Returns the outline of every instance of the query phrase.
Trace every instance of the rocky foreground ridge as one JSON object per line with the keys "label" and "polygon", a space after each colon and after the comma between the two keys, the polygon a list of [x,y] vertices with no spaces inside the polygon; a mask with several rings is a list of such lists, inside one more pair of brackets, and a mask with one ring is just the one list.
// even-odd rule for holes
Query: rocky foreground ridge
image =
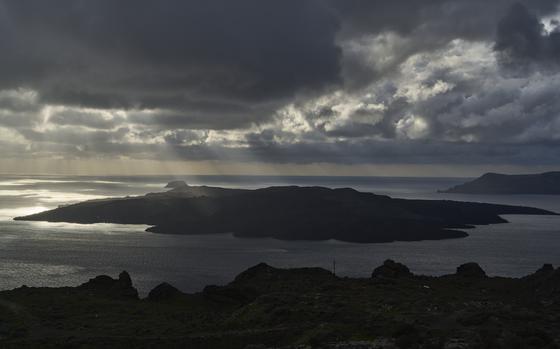
{"label": "rocky foreground ridge", "polygon": [[467,229],[477,225],[503,223],[508,222],[499,215],[509,214],[552,215],[556,213],[536,208],[439,200],[415,200],[395,199],[388,196],[360,192],[350,188],[333,189],[320,187],[273,187],[251,190],[201,186],[190,186],[180,180],[168,183],[169,192],[151,193],[143,196],[87,201],[28,216],[15,218],[19,220],[82,223],[150,224],[149,231],[159,233],[182,234],[199,234],[232,233],[236,236],[254,238],[263,237],[290,240],[325,240],[334,239],[343,241],[365,243],[430,240],[466,237],[467,233],[458,229]]}
{"label": "rocky foreground ridge", "polygon": [[117,279],[106,276],[98,276],[77,287],[49,288],[21,287],[13,290],[0,292],[0,348],[72,348],[76,347],[153,348],[181,347],[196,348],[336,348],[341,349],[402,348],[557,348],[560,344],[560,270],[548,264],[525,278],[488,277],[482,268],[474,262],[458,266],[456,274],[436,277],[414,275],[405,265],[389,260],[373,270],[371,278],[343,278],[321,268],[278,269],[262,263],[246,270],[226,286],[208,286],[201,292],[187,295],[166,282],[154,288],[145,299],[140,299],[127,272],[122,272]]}

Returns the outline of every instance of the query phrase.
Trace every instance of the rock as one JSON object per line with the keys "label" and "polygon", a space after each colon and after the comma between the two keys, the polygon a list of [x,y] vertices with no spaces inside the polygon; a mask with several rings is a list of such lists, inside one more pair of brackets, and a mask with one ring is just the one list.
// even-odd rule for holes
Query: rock
{"label": "rock", "polygon": [[545,264],[539,269],[538,269],[536,273],[550,273],[554,271],[554,268],[552,264]]}
{"label": "rock", "polygon": [[458,267],[456,273],[456,275],[464,277],[477,278],[482,278],[486,277],[486,273],[485,272],[477,263],[471,262],[469,263],[463,264]]}
{"label": "rock", "polygon": [[165,187],[165,188],[176,189],[186,188],[189,187],[187,183],[186,182],[181,180],[176,180],[178,181],[172,181],[168,183]]}
{"label": "rock", "polygon": [[128,272],[124,271],[122,271],[119,275],[119,283],[124,287],[122,288],[132,287],[132,283],[131,278]]}
{"label": "rock", "polygon": [[80,287],[90,289],[106,289],[112,287],[115,281],[117,281],[107,275],[100,275],[91,279],[87,282],[81,285]]}
{"label": "rock", "polygon": [[183,294],[183,293],[173,286],[168,283],[163,282],[150,291],[148,295],[147,299],[151,301],[163,301],[175,298]]}
{"label": "rock", "polygon": [[[543,271],[533,274],[530,280],[534,290],[540,297],[547,298],[553,298],[558,300],[560,297],[560,269],[553,270],[551,271]],[[547,266],[545,270],[550,270]]]}
{"label": "rock", "polygon": [[138,291],[133,287],[130,275],[125,270],[119,274],[119,279],[114,279],[106,275],[100,275],[79,286],[79,288],[87,290],[96,294],[112,298],[127,298],[138,299]]}
{"label": "rock", "polygon": [[238,275],[235,279],[235,281],[240,282],[251,280],[257,278],[265,278],[269,277],[275,273],[277,269],[265,263],[260,263],[250,268]]}
{"label": "rock", "polygon": [[550,264],[545,264],[534,273],[523,277],[523,279],[529,282],[534,286],[539,285],[537,284],[541,283],[554,273],[554,267]]}
{"label": "rock", "polygon": [[395,278],[412,276],[413,275],[408,268],[408,267],[403,264],[396,262],[392,260],[388,259],[379,267],[374,270],[372,274],[372,278]]}

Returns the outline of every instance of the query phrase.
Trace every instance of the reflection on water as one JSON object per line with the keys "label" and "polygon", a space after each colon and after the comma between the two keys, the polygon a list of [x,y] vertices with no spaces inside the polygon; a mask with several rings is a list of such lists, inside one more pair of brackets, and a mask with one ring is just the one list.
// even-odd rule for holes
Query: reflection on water
{"label": "reflection on water", "polygon": [[[12,221],[11,217],[33,213],[83,199],[143,194],[149,191],[159,190],[172,178],[156,177],[136,177],[86,178],[82,177],[48,178],[0,178],[0,289],[12,288],[25,284],[32,286],[58,286],[79,284],[98,274],[106,273],[115,276],[122,270],[128,270],[143,294],[161,281],[169,281],[185,291],[196,291],[208,284],[226,283],[242,270],[262,261],[281,267],[316,266],[331,268],[333,258],[337,260],[337,270],[340,275],[368,276],[373,268],[389,257],[407,263],[414,272],[435,275],[453,272],[455,267],[464,262],[477,261],[492,275],[521,276],[534,271],[544,263],[560,264],[560,217],[506,216],[512,223],[480,227],[469,231],[470,237],[463,239],[436,241],[404,242],[384,244],[354,244],[335,241],[313,242],[280,241],[272,239],[237,239],[230,235],[194,236],[161,235],[145,233],[146,226],[104,224],[82,225],[78,224]],[[320,185],[334,187],[354,187],[361,190],[412,198],[452,199],[526,205],[560,211],[560,196],[473,196],[436,194],[436,190],[460,183],[464,179],[424,179],[276,177],[216,177],[187,177],[188,183],[219,185],[233,187],[261,187],[277,184]]]}
{"label": "reflection on water", "polygon": [[50,209],[45,206],[26,206],[28,207],[23,207],[4,209],[0,209],[0,221],[6,220],[10,220],[15,217],[24,216],[33,214],[41,212]]}
{"label": "reflection on water", "polygon": [[41,263],[27,263],[15,261],[12,262],[8,261],[0,266],[0,275],[5,278],[13,278],[18,279],[23,274],[31,275],[34,274],[39,274],[48,277],[59,277],[79,272],[82,268],[70,265],[52,265]]}

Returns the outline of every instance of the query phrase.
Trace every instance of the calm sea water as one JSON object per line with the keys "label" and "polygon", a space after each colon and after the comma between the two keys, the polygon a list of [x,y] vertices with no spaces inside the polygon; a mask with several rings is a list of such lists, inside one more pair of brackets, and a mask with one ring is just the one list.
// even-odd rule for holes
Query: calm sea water
{"label": "calm sea water", "polygon": [[270,239],[238,239],[230,235],[194,236],[159,235],[144,232],[145,226],[127,226],[108,224],[87,225],[12,221],[13,217],[37,212],[63,204],[97,198],[144,194],[150,192],[162,191],[165,184],[172,179],[184,179],[191,184],[203,184],[229,187],[252,188],[290,184],[335,187],[352,187],[359,190],[405,198],[448,199],[532,206],[560,212],[560,196],[492,196],[440,194],[435,191],[466,181],[462,178],[314,177],[210,176],[184,177],[96,177],[0,176],[0,289],[9,289],[25,284],[29,286],[66,286],[77,285],[96,275],[107,274],[115,276],[122,270],[129,270],[136,285],[143,295],[160,282],[167,281],[186,291],[197,291],[209,284],[225,284],[241,271],[260,262],[265,262],[278,267],[318,266],[330,269],[336,259],[338,275],[365,277],[385,259],[390,258],[406,263],[415,273],[438,275],[454,272],[456,266],[469,261],[478,261],[490,275],[521,276],[534,271],[544,263],[560,264],[560,217],[505,216],[511,223],[480,227],[469,231],[469,238],[438,241],[404,242],[377,244],[355,244],[336,241],[313,242],[301,241],[281,241]]}

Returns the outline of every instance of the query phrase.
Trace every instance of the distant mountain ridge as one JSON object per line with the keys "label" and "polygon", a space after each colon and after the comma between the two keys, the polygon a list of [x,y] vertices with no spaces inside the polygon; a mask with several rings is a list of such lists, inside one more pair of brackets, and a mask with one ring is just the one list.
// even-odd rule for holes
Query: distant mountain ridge
{"label": "distant mountain ridge", "polygon": [[545,215],[554,213],[549,211],[533,208],[502,205],[434,200],[416,200],[394,199],[388,196],[359,192],[350,188],[333,189],[321,187],[300,187],[294,186],[274,187],[252,190],[188,185],[174,182],[170,191],[159,193],[151,193],[144,196],[96,200],[87,201],[24,217],[14,218],[18,220],[85,223],[143,224],[152,226],[148,231],[160,233],[181,234],[198,234],[231,233],[238,237],[267,237],[288,240],[325,240],[334,239],[342,241],[368,243],[379,242],[433,240],[464,237],[469,235],[456,229],[466,229],[476,225],[502,223],[508,222],[499,216],[505,214],[524,214]]}
{"label": "distant mountain ridge", "polygon": [[510,175],[494,173],[487,173],[480,177],[474,180],[448,189],[440,192],[447,193],[480,194],[523,194],[546,195],[560,195],[560,172],[548,172],[540,174]]}

